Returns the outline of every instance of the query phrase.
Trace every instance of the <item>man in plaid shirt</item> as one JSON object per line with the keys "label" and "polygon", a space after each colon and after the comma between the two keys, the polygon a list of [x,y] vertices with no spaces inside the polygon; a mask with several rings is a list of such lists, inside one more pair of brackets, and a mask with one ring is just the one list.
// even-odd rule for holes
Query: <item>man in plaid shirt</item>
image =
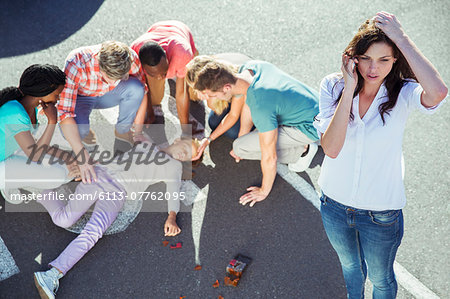
{"label": "man in plaid shirt", "polygon": [[[60,96],[58,107],[58,113],[61,127],[64,135],[77,155],[81,172],[81,176],[84,183],[90,183],[92,179],[96,180],[96,176],[92,165],[88,164],[89,156],[83,145],[93,145],[96,141],[95,135],[89,125],[89,116],[93,109],[104,109],[119,105],[119,114],[115,130],[116,138],[133,144],[133,136],[130,131],[136,116],[137,111],[146,93],[145,76],[137,55],[133,50],[123,43],[114,41],[108,41],[99,45],[84,47],[73,50],[67,57],[64,70],[67,76],[66,85]],[[77,154],[83,151],[82,155]]]}

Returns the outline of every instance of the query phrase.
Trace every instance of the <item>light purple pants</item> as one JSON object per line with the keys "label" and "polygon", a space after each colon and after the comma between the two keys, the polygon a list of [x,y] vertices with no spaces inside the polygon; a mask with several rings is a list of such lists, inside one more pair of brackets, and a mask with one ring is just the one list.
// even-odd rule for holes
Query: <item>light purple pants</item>
{"label": "light purple pants", "polygon": [[[105,200],[114,198],[117,199],[124,198],[125,190],[103,167],[95,167],[98,179],[97,183],[87,184],[80,183],[77,187],[74,194],[75,198],[80,197],[66,203],[66,201],[45,199],[39,201],[46,209],[49,213],[53,221],[56,225],[64,228],[72,226],[89,208],[93,204],[95,204],[92,216],[82,231],[65,249],[56,259],[49,264],[65,274],[89,251],[102,236],[109,226],[113,223],[124,204],[125,200]],[[45,190],[42,195],[51,193],[51,190]]]}

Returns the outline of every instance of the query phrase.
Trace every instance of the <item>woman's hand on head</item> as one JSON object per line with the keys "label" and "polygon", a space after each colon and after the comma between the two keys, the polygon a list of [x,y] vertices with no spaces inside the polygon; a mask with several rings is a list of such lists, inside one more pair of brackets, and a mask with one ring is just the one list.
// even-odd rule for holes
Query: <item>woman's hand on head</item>
{"label": "woman's hand on head", "polygon": [[349,89],[353,90],[357,87],[358,80],[357,69],[356,71],[358,61],[356,57],[351,57],[353,56],[347,55],[350,53],[344,53],[342,56],[342,62],[341,71],[342,71],[345,83],[345,88],[349,88]]}
{"label": "woman's hand on head", "polygon": [[41,101],[39,102],[42,108],[45,115],[46,115],[49,124],[56,124],[57,122],[57,109],[55,105],[55,103],[47,103],[43,101]]}
{"label": "woman's hand on head", "polygon": [[379,28],[395,43],[399,42],[405,35],[405,34],[402,27],[400,23],[394,15],[383,11],[384,12],[378,12],[374,18],[375,25]]}

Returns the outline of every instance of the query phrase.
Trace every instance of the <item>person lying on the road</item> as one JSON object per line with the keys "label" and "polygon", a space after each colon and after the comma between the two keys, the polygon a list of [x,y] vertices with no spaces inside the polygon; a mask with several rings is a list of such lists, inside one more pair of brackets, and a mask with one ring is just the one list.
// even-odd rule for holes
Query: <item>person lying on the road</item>
{"label": "person lying on the road", "polygon": [[[261,160],[263,179],[260,187],[252,186],[247,189],[248,193],[241,196],[240,203],[244,205],[248,203],[252,206],[257,202],[264,200],[270,194],[276,175],[277,162],[288,164],[290,171],[303,171],[308,168],[317,150],[317,132],[311,123],[318,112],[318,96],[317,92],[282,71],[270,63],[261,61],[249,61],[245,63],[236,71],[227,64],[215,59],[205,64],[197,73],[194,89],[199,91],[209,100],[224,100],[230,102],[233,97],[241,96],[246,100],[241,113],[239,137],[233,142],[233,149],[230,153],[237,163],[242,159]],[[253,124],[257,130],[251,131]],[[192,69],[196,69],[196,65],[191,65]]]}
{"label": "person lying on the road", "polygon": [[[186,138],[177,138],[171,146],[165,147],[160,148],[160,150],[165,152],[175,159],[183,162],[187,161],[191,161],[194,154],[196,154],[200,146],[200,142],[196,139]],[[192,161],[198,161],[202,157],[198,157]]]}
{"label": "person lying on the road", "polygon": [[[15,200],[16,196],[21,194],[18,188],[35,188],[42,189],[54,188],[73,179],[73,171],[76,164],[70,162],[70,155],[50,145],[57,121],[57,110],[55,106],[64,87],[66,80],[65,74],[57,66],[35,64],[27,68],[21,76],[19,86],[5,88],[0,91],[0,189],[5,200],[12,203],[19,203],[23,200]],[[38,124],[37,119],[37,107],[41,107],[47,118],[48,123],[41,137],[36,141],[33,135]],[[62,165],[50,164],[48,160],[49,156],[60,157],[66,162]]]}
{"label": "person lying on the road", "polygon": [[242,108],[245,102],[245,97],[239,95],[235,96],[234,95],[230,101],[215,99],[209,99],[200,92],[194,89],[194,85],[197,79],[198,74],[206,64],[216,59],[226,64],[237,73],[241,65],[253,59],[243,54],[237,53],[222,53],[209,56],[203,55],[195,57],[187,66],[186,81],[187,85],[196,93],[197,98],[207,101],[207,105],[211,110],[208,120],[209,125],[212,131],[208,138],[203,139],[197,155],[194,155],[194,160],[201,155],[206,147],[214,140],[224,135],[232,139],[238,138],[240,126],[240,119]]}
{"label": "person lying on the road", "polygon": [[322,80],[319,103],[320,111],[314,124],[321,136],[321,144],[325,154],[319,179],[322,195],[321,213],[324,227],[328,237],[340,260],[349,298],[362,298],[367,274],[373,285],[373,298],[396,298],[397,284],[394,272],[394,260],[403,236],[403,217],[402,210],[406,202],[402,170],[402,140],[407,119],[411,112],[417,109],[427,113],[434,113],[447,95],[448,90],[437,70],[423,55],[407,35],[394,15],[381,11],[363,23],[342,54],[341,72],[328,75]]}
{"label": "person lying on the road", "polygon": [[[166,192],[164,197],[168,203],[168,216],[163,228],[165,236],[177,236],[181,231],[175,220],[180,208],[180,202],[184,195],[180,193],[182,166],[180,162],[165,155],[162,159],[158,159],[164,163],[138,163],[136,158],[129,168],[117,158],[112,164],[104,166],[95,165],[95,170],[98,178],[97,182],[90,184],[79,184],[76,188],[74,198],[83,198],[83,200],[72,200],[68,202],[50,199],[52,190],[45,191],[39,201],[47,209],[55,225],[66,228],[75,224],[93,203],[94,209],[91,217],[79,236],[77,236],[55,260],[49,263],[51,269],[47,271],[34,273],[35,284],[42,298],[54,298],[59,285],[59,279],[65,275],[96,243],[115,220],[123,205],[126,198],[138,200],[148,186],[158,182],[164,182],[166,186]],[[184,140],[178,140],[172,145],[163,149],[163,151],[183,161],[191,161],[192,151],[197,151],[198,143]],[[156,161],[155,156],[162,152],[155,150],[149,153],[150,157],[149,161]]]}

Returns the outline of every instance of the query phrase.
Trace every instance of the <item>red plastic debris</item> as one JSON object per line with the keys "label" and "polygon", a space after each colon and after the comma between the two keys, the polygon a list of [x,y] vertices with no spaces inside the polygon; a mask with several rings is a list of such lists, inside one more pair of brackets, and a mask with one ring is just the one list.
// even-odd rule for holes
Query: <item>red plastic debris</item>
{"label": "red plastic debris", "polygon": [[219,294],[218,299],[224,299],[224,297],[220,295]]}
{"label": "red plastic debris", "polygon": [[163,241],[162,243],[165,248],[169,243],[169,241]]}
{"label": "red plastic debris", "polygon": [[177,243],[175,244],[177,245],[170,245],[170,248],[173,249],[182,248],[182,244],[183,243],[179,242]]}
{"label": "red plastic debris", "polygon": [[218,280],[217,279],[213,285],[214,288],[220,287],[218,286],[220,285]]}
{"label": "red plastic debris", "polygon": [[200,265],[196,265],[194,269],[195,270],[201,270],[202,268],[202,266]]}
{"label": "red plastic debris", "polygon": [[180,296],[180,298],[178,299],[183,299],[187,297],[185,296]]}

